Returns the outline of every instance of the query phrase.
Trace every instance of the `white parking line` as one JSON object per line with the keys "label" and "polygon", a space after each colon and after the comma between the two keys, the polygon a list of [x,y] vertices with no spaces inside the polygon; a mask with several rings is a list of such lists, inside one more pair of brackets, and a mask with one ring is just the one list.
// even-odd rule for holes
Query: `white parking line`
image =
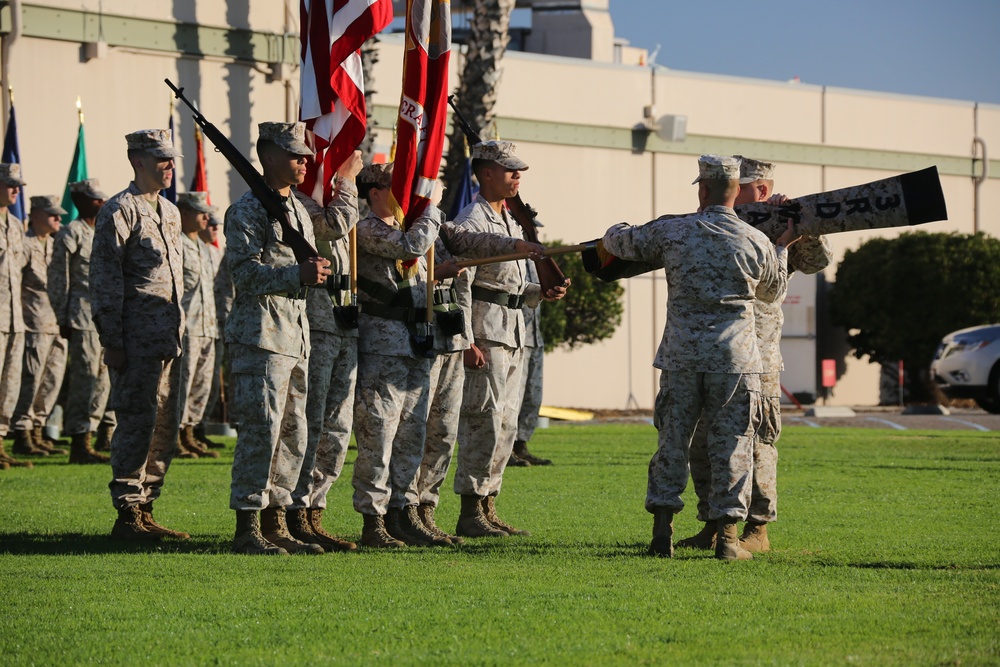
{"label": "white parking line", "polygon": [[907,430],[906,427],[894,422],[887,420],[878,418],[870,417],[865,418],[870,421],[873,421],[885,424],[896,430]]}
{"label": "white parking line", "polygon": [[791,417],[788,421],[795,421],[802,422],[809,426],[813,428],[823,428],[820,424],[805,418],[801,417]]}
{"label": "white parking line", "polygon": [[942,420],[954,422],[966,425],[971,427],[977,430],[982,431],[989,432],[991,429],[979,424],[964,420],[952,417],[940,417]]}

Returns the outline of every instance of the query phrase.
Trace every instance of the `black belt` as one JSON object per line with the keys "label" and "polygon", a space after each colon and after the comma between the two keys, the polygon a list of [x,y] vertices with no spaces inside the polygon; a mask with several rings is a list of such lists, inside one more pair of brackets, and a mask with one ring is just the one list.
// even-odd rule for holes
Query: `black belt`
{"label": "black belt", "polygon": [[305,299],[308,292],[308,287],[303,287],[293,292],[284,292],[276,293],[275,296],[279,296],[294,299],[300,300]]}
{"label": "black belt", "polygon": [[362,302],[360,308],[362,313],[368,315],[379,318],[409,323],[426,322],[426,308],[417,308],[394,306],[388,306],[375,302]]}
{"label": "black belt", "polygon": [[477,286],[472,286],[471,293],[473,299],[490,303],[512,309],[520,309],[524,304],[525,299],[523,294],[516,295]]}

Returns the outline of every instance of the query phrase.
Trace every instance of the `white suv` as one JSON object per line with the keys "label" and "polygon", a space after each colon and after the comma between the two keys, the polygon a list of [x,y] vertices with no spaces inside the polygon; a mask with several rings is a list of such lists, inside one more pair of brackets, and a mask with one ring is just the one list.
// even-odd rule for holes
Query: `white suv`
{"label": "white suv", "polygon": [[1000,323],[963,329],[949,334],[942,339],[930,368],[934,382],[948,398],[970,398],[975,400],[980,407],[994,414],[1000,414]]}

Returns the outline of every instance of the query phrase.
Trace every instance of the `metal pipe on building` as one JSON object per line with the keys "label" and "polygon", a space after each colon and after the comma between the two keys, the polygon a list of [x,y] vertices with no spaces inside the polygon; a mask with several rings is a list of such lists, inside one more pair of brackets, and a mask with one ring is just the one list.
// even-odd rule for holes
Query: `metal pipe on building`
{"label": "metal pipe on building", "polygon": [[[973,159],[972,168],[974,188],[974,199],[973,204],[974,212],[973,221],[974,225],[973,232],[977,234],[980,230],[980,201],[981,187],[989,176],[989,164],[986,140],[978,135],[978,102],[974,107],[974,131],[976,135],[973,139]],[[981,161],[982,167],[981,171],[977,176],[975,166],[977,159]],[[981,151],[981,158],[976,157]]]}

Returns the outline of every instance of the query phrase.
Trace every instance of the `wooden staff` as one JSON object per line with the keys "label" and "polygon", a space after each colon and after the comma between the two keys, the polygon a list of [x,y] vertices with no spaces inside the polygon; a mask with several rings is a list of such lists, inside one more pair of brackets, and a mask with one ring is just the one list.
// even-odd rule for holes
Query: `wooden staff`
{"label": "wooden staff", "polygon": [[351,228],[349,235],[349,252],[350,294],[351,306],[357,306],[358,300],[357,296],[358,292],[357,281],[357,233],[356,226]]}
{"label": "wooden staff", "polygon": [[[513,253],[503,255],[485,258],[461,261],[455,264],[460,268],[466,268],[495,263],[500,263],[508,261],[514,261],[531,257],[535,253]],[[542,254],[547,257],[569,254],[576,252],[580,252],[594,248],[594,242],[551,248],[547,248]]]}

